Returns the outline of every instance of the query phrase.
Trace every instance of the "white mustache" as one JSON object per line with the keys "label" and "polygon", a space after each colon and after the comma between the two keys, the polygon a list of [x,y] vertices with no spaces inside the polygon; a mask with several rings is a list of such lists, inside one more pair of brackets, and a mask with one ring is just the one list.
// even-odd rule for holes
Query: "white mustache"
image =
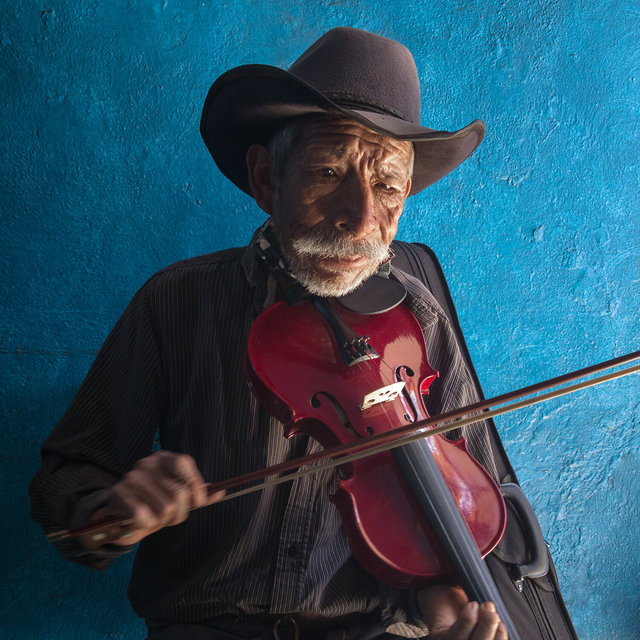
{"label": "white mustache", "polygon": [[302,256],[308,256],[321,259],[332,258],[347,258],[357,255],[383,262],[389,257],[389,247],[380,239],[373,239],[354,241],[344,235],[312,230],[292,241],[292,246],[295,253]]}

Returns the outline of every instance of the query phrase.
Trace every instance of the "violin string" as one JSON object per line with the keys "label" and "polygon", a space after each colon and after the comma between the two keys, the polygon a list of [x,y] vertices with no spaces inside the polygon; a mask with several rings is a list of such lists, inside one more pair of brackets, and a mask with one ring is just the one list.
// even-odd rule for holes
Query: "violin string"
{"label": "violin string", "polygon": [[[374,360],[378,363],[377,372],[382,380],[388,385],[390,385],[396,382],[395,369],[392,365],[388,363],[380,352],[368,343],[369,338],[365,336],[365,340],[368,347],[372,348],[377,356],[375,359],[366,358],[359,362],[358,365],[364,365],[366,369],[364,377],[367,378],[371,388],[375,388],[378,383],[376,372],[373,365]],[[393,428],[393,420],[387,406],[387,401],[382,401],[380,407],[390,428]],[[362,351],[367,351],[366,347]]]}
{"label": "violin string", "polygon": [[[376,350],[379,357],[380,363],[379,371],[382,378],[388,385],[401,381],[397,374],[398,367],[394,367],[386,361],[384,357]],[[408,423],[413,424],[419,416],[421,412],[420,407],[413,407],[413,417],[408,413],[406,404],[403,403],[403,408],[405,409],[404,416]],[[390,413],[387,409],[387,402],[382,402],[382,409],[387,418],[390,428],[393,428],[393,422]],[[422,397],[419,391],[415,398],[407,401],[412,407],[417,399]],[[389,371],[389,375],[383,372],[383,366]],[[399,394],[405,397],[403,388]],[[428,416],[426,409],[423,405],[424,414]],[[403,365],[406,369],[410,369],[410,367]]]}

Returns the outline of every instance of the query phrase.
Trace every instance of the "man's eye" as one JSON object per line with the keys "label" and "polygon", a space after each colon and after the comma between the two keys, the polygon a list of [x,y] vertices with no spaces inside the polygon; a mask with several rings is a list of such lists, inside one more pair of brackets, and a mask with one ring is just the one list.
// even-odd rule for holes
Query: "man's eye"
{"label": "man's eye", "polygon": [[386,193],[393,193],[397,191],[397,189],[393,186],[386,183],[380,182],[377,187]]}
{"label": "man's eye", "polygon": [[325,177],[333,177],[337,175],[336,171],[333,168],[329,167],[323,167],[318,170],[319,174]]}

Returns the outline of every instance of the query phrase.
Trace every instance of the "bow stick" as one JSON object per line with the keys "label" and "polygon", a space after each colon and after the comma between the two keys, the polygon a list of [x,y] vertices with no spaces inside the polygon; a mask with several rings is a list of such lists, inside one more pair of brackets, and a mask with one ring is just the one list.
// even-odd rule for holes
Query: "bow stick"
{"label": "bow stick", "polygon": [[[264,482],[229,493],[215,502],[221,502],[254,492],[329,468],[334,467],[378,453],[396,448],[427,437],[445,433],[495,417],[635,373],[640,372],[640,363],[557,389],[561,385],[604,372],[640,359],[640,350],[594,365],[457,409],[357,441],[343,444],[226,480],[205,485],[209,496],[220,491],[234,488],[260,480]],[[95,522],[50,533],[46,537],[53,542],[83,535],[87,547],[92,548],[129,535],[134,521],[126,517],[109,517]],[[276,478],[270,477],[294,470],[298,471]],[[511,403],[495,409],[490,408]]]}

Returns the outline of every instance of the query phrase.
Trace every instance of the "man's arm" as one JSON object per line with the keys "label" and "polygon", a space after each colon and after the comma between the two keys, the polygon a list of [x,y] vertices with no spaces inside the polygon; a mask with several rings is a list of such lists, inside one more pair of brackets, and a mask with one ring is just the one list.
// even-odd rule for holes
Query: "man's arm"
{"label": "man's arm", "polygon": [[[110,497],[110,491],[138,461],[151,453],[154,437],[159,427],[166,396],[161,354],[153,322],[148,287],[144,287],[133,299],[103,345],[73,402],[42,446],[42,465],[30,484],[32,516],[47,533],[83,524],[92,513],[106,504]],[[76,539],[55,544],[60,552],[73,561],[99,569],[106,568],[113,558],[126,550],[115,547],[105,548],[89,553]]]}

